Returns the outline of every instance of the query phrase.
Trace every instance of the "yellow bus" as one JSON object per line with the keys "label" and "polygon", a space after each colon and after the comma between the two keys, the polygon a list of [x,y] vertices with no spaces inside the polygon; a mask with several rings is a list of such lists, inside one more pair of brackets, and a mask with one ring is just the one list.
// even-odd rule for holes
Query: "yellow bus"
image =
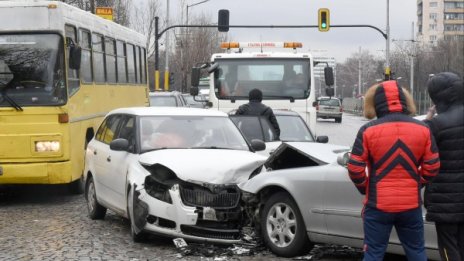
{"label": "yellow bus", "polygon": [[49,1],[0,1],[0,184],[68,184],[72,192],[81,193],[83,188],[82,177],[84,166],[84,151],[102,119],[109,111],[117,107],[136,106],[148,106],[148,95],[146,49],[146,39],[143,35],[115,23],[61,2]]}

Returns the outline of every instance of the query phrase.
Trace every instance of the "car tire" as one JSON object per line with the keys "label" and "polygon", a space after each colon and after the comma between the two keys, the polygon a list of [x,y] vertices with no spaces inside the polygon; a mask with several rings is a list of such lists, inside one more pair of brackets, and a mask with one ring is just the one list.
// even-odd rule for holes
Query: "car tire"
{"label": "car tire", "polygon": [[341,123],[342,121],[342,117],[338,117],[340,118],[335,118],[335,122],[337,123]]}
{"label": "car tire", "polygon": [[127,208],[128,215],[130,226],[130,233],[132,240],[136,243],[140,243],[146,240],[146,236],[144,232],[143,231],[137,232],[136,233],[136,229],[133,219],[134,221],[133,214],[133,203],[129,203],[134,201],[133,200],[133,189],[132,187],[129,191],[127,198],[127,203],[128,201]]}
{"label": "car tire", "polygon": [[86,185],[86,192],[85,197],[87,202],[88,214],[91,219],[95,220],[99,219],[103,219],[106,215],[107,209],[98,203],[94,180],[91,176],[88,176],[88,181]]}
{"label": "car tire", "polygon": [[279,256],[286,257],[293,257],[304,253],[310,250],[312,246],[307,236],[305,225],[300,212],[295,202],[288,193],[280,192],[271,196],[265,203],[261,215],[261,231],[264,242],[272,252]]}

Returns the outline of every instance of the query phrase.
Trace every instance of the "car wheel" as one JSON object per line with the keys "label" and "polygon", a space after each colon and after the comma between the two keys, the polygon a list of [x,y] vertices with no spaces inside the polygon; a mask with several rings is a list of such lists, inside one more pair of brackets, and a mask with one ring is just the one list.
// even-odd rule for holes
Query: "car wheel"
{"label": "car wheel", "polygon": [[128,205],[127,203],[128,210],[128,214],[130,226],[130,233],[131,237],[134,242],[139,243],[145,241],[146,237],[145,233],[142,232],[144,231],[136,231],[137,229],[134,223],[134,214],[133,207],[134,209],[133,202],[134,202],[133,198],[134,194],[133,192],[133,188],[131,188],[128,194],[127,199]]}
{"label": "car wheel", "polygon": [[340,118],[335,118],[335,122],[337,123],[341,123],[342,121],[342,117],[338,117]]}
{"label": "car wheel", "polygon": [[262,234],[265,243],[270,249],[274,253],[279,256],[288,257],[292,257],[303,253],[310,250],[311,246],[308,237],[307,237],[305,225],[295,201],[286,193],[280,192],[273,195],[265,202],[263,210],[261,214]]}
{"label": "car wheel", "polygon": [[86,189],[86,193],[85,198],[86,198],[89,217],[94,220],[97,219],[102,219],[105,217],[107,209],[98,203],[97,198],[95,186],[93,179],[91,176],[89,176]]}

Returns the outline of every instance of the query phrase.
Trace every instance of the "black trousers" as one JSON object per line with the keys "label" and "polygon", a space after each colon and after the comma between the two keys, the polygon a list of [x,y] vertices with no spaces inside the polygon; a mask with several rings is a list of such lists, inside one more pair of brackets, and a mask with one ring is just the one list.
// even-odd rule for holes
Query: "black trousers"
{"label": "black trousers", "polygon": [[444,261],[464,261],[464,223],[450,224],[452,223],[435,223],[437,233],[438,245],[441,258]]}

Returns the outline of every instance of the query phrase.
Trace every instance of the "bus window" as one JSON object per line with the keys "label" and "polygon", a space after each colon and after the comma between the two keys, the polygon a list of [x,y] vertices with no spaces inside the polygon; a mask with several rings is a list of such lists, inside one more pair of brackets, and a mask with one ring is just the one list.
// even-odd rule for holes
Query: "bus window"
{"label": "bus window", "polygon": [[115,44],[115,40],[111,38],[106,38],[105,36],[105,48],[106,60],[105,58],[106,64],[106,79],[108,83],[116,83],[116,55],[115,57],[116,52],[115,48],[116,48]]}
{"label": "bus window", "polygon": [[139,48],[138,46],[134,46],[135,64],[135,74],[136,82],[139,83],[141,82],[140,79],[139,73],[140,69],[140,55]]}
{"label": "bus window", "polygon": [[136,83],[136,77],[135,64],[134,49],[134,45],[130,44],[126,44],[127,62],[128,78],[128,82],[132,83]]}
{"label": "bus window", "polygon": [[105,69],[103,47],[103,36],[99,34],[93,33],[92,35],[92,39],[93,61],[93,65],[94,79],[96,83],[105,83]]}
{"label": "bus window", "polygon": [[142,65],[141,69],[142,73],[142,83],[146,84],[147,83],[147,79],[146,72],[147,74],[146,65],[146,52],[145,48],[142,48]]}
{"label": "bus window", "polygon": [[[57,34],[30,33],[24,34],[4,34],[0,35],[0,74],[5,81],[0,81],[0,90],[6,94],[20,106],[62,105],[66,102],[67,96],[65,76],[64,53],[62,37]],[[10,107],[13,105],[5,99],[0,99],[0,107]],[[69,83],[76,79],[70,77]]]}
{"label": "bus window", "polygon": [[116,45],[117,47],[117,79],[118,83],[127,83],[127,79],[126,60],[126,52],[125,43],[122,43],[124,42],[118,40]]}
{"label": "bus window", "polygon": [[137,82],[142,83],[143,83],[143,69],[141,69],[145,67],[142,66],[142,62],[143,58],[142,56],[141,47],[139,46],[137,46],[137,51],[139,59],[138,67],[139,69],[139,81]]}
{"label": "bus window", "polygon": [[85,30],[81,30],[81,46],[82,50],[81,61],[81,66],[80,70],[82,79],[83,82],[88,83],[92,83],[93,81],[92,68],[92,63],[91,42],[91,37],[90,32]]}
{"label": "bus window", "polygon": [[70,54],[69,52],[71,45],[77,45],[78,41],[77,40],[77,31],[75,27],[70,25],[66,25],[65,30],[66,38],[71,40],[73,42],[66,43],[66,48],[68,63],[68,86],[69,94],[71,95],[78,91],[80,83],[79,80],[79,71],[74,69],[69,68],[69,58]]}

